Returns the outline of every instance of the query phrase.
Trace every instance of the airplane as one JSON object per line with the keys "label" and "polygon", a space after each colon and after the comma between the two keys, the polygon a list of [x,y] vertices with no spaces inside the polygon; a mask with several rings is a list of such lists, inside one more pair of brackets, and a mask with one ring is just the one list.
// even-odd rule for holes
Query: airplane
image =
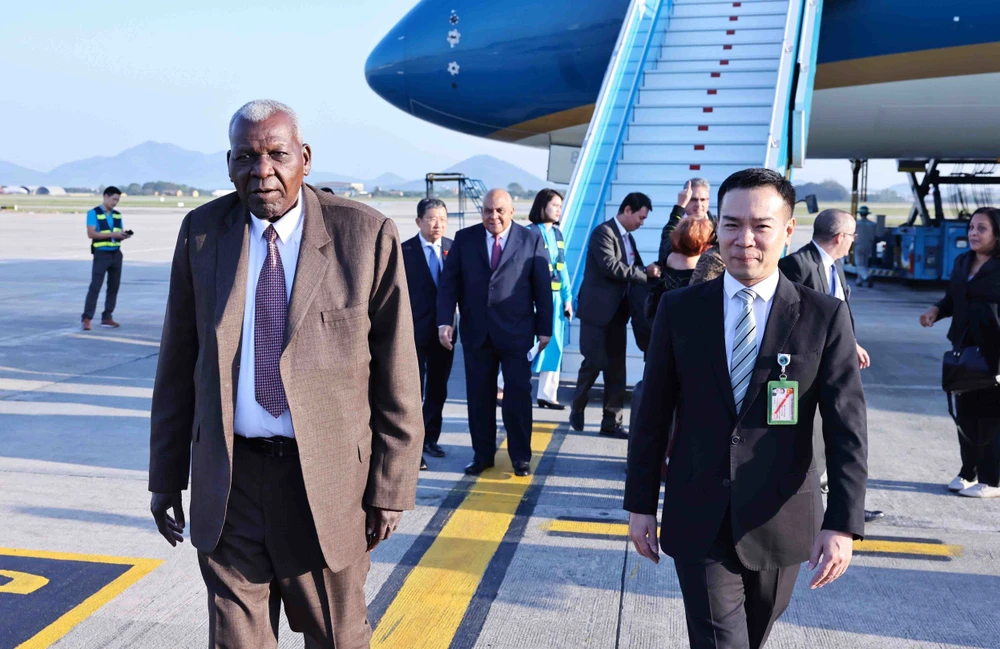
{"label": "airplane", "polygon": [[[462,133],[541,148],[581,146],[629,0],[514,0],[495,2],[469,0],[422,0],[387,34],[368,57],[365,72],[369,86],[386,101],[419,118]],[[995,0],[827,0],[823,5],[807,156],[811,159],[928,158],[996,158],[999,153],[996,136],[1000,82],[1000,3]],[[780,5],[784,3],[747,0],[741,4]]]}

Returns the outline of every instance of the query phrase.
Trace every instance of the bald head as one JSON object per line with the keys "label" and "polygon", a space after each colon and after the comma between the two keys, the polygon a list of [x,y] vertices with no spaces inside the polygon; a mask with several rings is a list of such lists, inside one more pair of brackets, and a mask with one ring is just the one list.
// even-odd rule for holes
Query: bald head
{"label": "bald head", "polygon": [[495,235],[502,234],[509,227],[514,215],[513,201],[511,195],[503,189],[492,189],[483,197],[482,211],[483,224],[487,231]]}
{"label": "bald head", "polygon": [[835,259],[839,259],[847,255],[855,238],[856,224],[854,217],[848,212],[837,209],[828,209],[819,213],[814,221],[813,240]]}

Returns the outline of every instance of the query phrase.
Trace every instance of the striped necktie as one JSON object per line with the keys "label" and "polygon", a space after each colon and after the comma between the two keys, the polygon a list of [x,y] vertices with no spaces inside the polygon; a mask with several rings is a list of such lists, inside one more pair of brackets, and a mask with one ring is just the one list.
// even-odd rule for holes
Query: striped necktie
{"label": "striped necktie", "polygon": [[741,411],[742,404],[748,387],[757,356],[757,339],[756,324],[752,306],[756,295],[752,290],[745,288],[736,294],[743,302],[739,319],[734,331],[731,373],[731,383],[733,390],[737,414]]}

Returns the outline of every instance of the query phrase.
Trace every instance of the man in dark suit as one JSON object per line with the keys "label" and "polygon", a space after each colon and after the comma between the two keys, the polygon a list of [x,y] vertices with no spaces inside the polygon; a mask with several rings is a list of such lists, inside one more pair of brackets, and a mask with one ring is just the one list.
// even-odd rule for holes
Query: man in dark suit
{"label": "man in dark suit", "polygon": [[[718,279],[666,294],[656,316],[644,381],[645,386],[629,451],[625,506],[630,512],[630,536],[639,553],[657,563],[659,548],[674,559],[684,601],[691,647],[696,648],[756,649],[763,645],[775,621],[787,607],[801,562],[819,568],[810,584],[816,589],[842,576],[851,560],[853,542],[864,534],[863,508],[867,473],[866,410],[849,311],[845,303],[788,281],[778,270],[778,260],[793,231],[794,187],[781,175],[768,169],[749,169],[732,175],[720,186],[718,238],[727,273]],[[813,414],[821,410],[830,477],[830,490],[825,515],[813,450]],[[656,519],[662,462],[670,449],[659,543],[657,539]]]}
{"label": "man in dark suit", "polygon": [[397,528],[402,510],[413,508],[422,440],[416,354],[398,233],[392,221],[366,206],[302,185],[312,159],[293,110],[278,102],[263,100],[244,105],[230,121],[229,173],[237,191],[193,210],[182,222],[175,251],[152,402],[149,481],[152,512],[160,533],[173,545],[183,540],[184,519],[181,495],[191,478],[191,535],[208,593],[210,647],[277,647],[278,612],[283,604],[291,629],[304,633],[308,647],[368,648],[371,631],[367,619],[364,586],[370,563],[368,552]]}
{"label": "man in dark suit", "polygon": [[637,300],[630,300],[630,292],[646,284],[648,278],[660,277],[660,267],[655,264],[644,266],[631,233],[641,227],[652,207],[650,199],[637,191],[625,197],[616,216],[596,227],[590,236],[578,304],[577,316],[581,322],[579,344],[583,356],[571,409],[570,422],[574,430],[582,431],[585,423],[584,414],[590,391],[600,373],[604,372],[604,400],[600,435],[625,439],[622,422],[626,385],[626,360],[627,326]]}
{"label": "man in dark suit", "polygon": [[[846,279],[842,263],[856,237],[856,222],[850,214],[842,210],[828,209],[819,213],[815,219],[812,241],[794,253],[779,260],[779,270],[790,280],[817,291],[831,295],[846,302],[850,299],[851,289]],[[861,370],[870,367],[870,356],[864,348],[857,344],[857,358]],[[825,462],[821,446],[817,445],[817,464],[822,471],[821,482],[825,490],[827,486],[827,476],[824,470]],[[881,511],[865,510],[865,522],[873,522],[885,516]]]}
{"label": "man in dark suit", "polygon": [[[448,212],[444,202],[435,198],[425,198],[418,203],[416,223],[420,231],[418,235],[404,242],[402,248],[414,325],[414,330],[423,399],[424,439],[424,453],[439,458],[445,456],[445,450],[438,444],[443,420],[443,410],[447,397],[447,386],[453,362],[454,350],[445,348],[439,343],[437,331],[437,306],[438,286],[443,267],[451,247],[452,240],[444,236],[447,230]],[[421,469],[427,469],[426,461],[421,459]]]}
{"label": "man in dark suit", "polygon": [[502,370],[505,386],[502,413],[507,434],[508,450],[516,475],[525,476],[530,474],[532,414],[531,376],[529,354],[537,337],[539,350],[546,346],[552,334],[552,299],[548,252],[540,234],[512,222],[514,211],[512,199],[505,190],[494,189],[487,193],[482,204],[483,223],[457,231],[439,286],[437,317],[440,345],[452,350],[454,314],[457,303],[461,317],[461,337],[465,365],[469,422],[475,458],[465,468],[466,474],[476,475],[493,466],[496,449],[497,370]]}

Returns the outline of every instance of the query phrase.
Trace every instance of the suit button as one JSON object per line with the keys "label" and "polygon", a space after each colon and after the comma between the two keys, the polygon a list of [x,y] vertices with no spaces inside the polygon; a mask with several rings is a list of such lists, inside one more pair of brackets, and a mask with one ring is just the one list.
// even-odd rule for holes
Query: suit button
{"label": "suit button", "polygon": [[730,487],[731,483],[730,479],[724,479],[722,483],[724,487]]}
{"label": "suit button", "polygon": [[739,436],[734,436],[731,438],[731,442],[734,446],[739,444],[743,441],[741,437]]}

